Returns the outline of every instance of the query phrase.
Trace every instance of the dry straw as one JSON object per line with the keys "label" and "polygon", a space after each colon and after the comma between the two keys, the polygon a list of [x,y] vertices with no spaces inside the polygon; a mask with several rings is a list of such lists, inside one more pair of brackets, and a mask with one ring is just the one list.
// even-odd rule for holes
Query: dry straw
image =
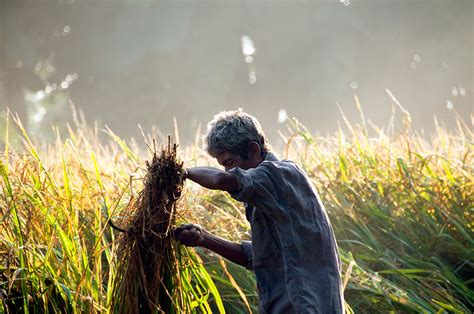
{"label": "dry straw", "polygon": [[155,148],[151,162],[146,162],[147,173],[144,179],[144,187],[136,201],[131,203],[132,216],[119,239],[117,275],[114,287],[113,310],[120,313],[156,312],[173,312],[180,308],[183,301],[179,292],[181,281],[179,277],[179,263],[172,245],[172,231],[175,221],[177,206],[183,187],[184,174],[183,163],[177,159],[177,144],[171,144],[171,140],[168,136],[168,146],[158,155]]}

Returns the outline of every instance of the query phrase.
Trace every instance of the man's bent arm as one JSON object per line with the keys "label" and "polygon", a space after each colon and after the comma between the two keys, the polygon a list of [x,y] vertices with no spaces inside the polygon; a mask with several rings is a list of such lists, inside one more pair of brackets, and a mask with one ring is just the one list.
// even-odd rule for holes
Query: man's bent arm
{"label": "man's bent arm", "polygon": [[196,167],[192,168],[187,168],[187,178],[209,189],[226,191],[229,192],[235,192],[239,190],[239,183],[235,175],[215,168],[209,167]]}
{"label": "man's bent arm", "polygon": [[225,240],[210,233],[203,229],[200,225],[192,224],[184,224],[174,229],[174,239],[184,245],[192,247],[200,246],[208,249],[224,257],[233,262],[246,267],[251,263],[247,258],[243,245]]}

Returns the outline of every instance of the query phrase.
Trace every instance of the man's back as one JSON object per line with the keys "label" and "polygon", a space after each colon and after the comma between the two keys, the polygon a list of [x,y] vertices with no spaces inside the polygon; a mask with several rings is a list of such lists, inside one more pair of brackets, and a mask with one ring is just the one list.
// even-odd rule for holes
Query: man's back
{"label": "man's back", "polygon": [[246,203],[246,213],[252,229],[252,241],[243,243],[248,261],[248,267],[255,271],[260,297],[260,307],[263,312],[278,313],[282,312],[331,313],[343,313],[343,301],[340,274],[340,262],[333,231],[326,213],[316,192],[308,177],[297,165],[290,161],[279,161],[272,153],[267,153],[265,160],[258,167],[246,170],[235,168],[228,171],[237,176],[241,188],[239,192],[231,194],[236,199]]}

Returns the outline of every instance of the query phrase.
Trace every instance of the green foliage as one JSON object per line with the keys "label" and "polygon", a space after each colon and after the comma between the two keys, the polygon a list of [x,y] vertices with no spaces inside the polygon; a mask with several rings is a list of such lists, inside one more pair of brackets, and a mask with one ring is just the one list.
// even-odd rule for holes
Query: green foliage
{"label": "green foliage", "polygon": [[[405,128],[399,133],[383,131],[375,127],[370,131],[362,114],[362,126],[347,124],[347,132],[340,131],[333,137],[314,136],[295,120],[290,122],[289,133],[285,135],[286,148],[281,155],[294,160],[306,170],[317,188],[329,214],[339,243],[348,312],[470,312],[474,305],[473,233],[474,229],[473,147],[474,139],[472,129],[459,120],[459,130],[449,132],[440,126],[431,140],[409,131],[409,118],[404,117]],[[19,120],[9,123],[2,140],[5,144],[0,163],[1,190],[0,199],[0,311],[109,312],[116,273],[117,242],[107,220],[119,222],[127,212],[128,205],[142,188],[141,156],[145,154],[106,129],[110,141],[101,142],[97,130],[76,118],[74,127],[67,126],[69,135],[48,146],[33,142]],[[205,250],[187,250],[180,255],[182,285],[189,293],[189,303],[196,312],[216,311],[245,312],[257,310],[257,298],[253,274],[239,266],[228,263]],[[188,182],[180,205],[179,220],[201,223],[205,228],[221,236],[237,241],[248,239],[249,228],[241,206],[224,193],[208,191]],[[192,165],[216,165],[195,147],[187,147],[182,155],[194,158]],[[25,146],[12,148],[11,138],[19,138]],[[201,291],[205,285],[210,291]]]}

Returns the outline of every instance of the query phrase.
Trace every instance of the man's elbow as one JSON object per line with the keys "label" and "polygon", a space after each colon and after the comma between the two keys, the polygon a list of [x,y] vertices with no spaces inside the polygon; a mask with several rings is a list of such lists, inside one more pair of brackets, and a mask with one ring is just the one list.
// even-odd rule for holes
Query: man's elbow
{"label": "man's elbow", "polygon": [[215,182],[216,186],[218,189],[232,193],[233,192],[237,192],[239,189],[239,183],[236,176],[233,174],[225,172],[223,172],[218,174],[215,178]]}

